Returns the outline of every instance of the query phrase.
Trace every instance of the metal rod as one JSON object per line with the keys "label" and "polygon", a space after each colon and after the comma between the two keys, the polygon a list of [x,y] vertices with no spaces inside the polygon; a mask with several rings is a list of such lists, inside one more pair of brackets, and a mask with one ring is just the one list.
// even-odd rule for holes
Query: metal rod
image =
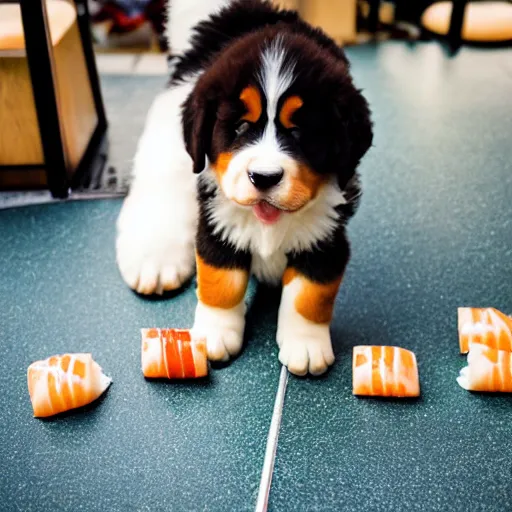
{"label": "metal rod", "polygon": [[283,407],[287,384],[288,376],[288,372],[286,367],[282,365],[278,388],[276,395],[271,423],[268,435],[264,461],[255,512],[266,512],[268,507],[268,501],[271,485],[276,454],[278,439],[282,416]]}

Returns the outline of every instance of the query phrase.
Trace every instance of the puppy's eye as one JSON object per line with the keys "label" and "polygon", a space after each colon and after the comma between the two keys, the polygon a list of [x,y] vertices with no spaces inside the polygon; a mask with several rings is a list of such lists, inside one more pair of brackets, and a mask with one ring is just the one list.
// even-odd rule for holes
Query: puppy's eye
{"label": "puppy's eye", "polygon": [[290,130],[291,137],[292,136],[295,140],[299,140],[301,134],[299,129],[298,128],[294,128]]}
{"label": "puppy's eye", "polygon": [[235,130],[237,137],[239,137],[248,131],[250,127],[250,125],[248,122],[244,121],[239,124]]}

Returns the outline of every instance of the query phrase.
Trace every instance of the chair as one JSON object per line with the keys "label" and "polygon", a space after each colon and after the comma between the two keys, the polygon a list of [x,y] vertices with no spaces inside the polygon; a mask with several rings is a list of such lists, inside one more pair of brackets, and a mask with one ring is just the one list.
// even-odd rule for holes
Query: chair
{"label": "chair", "polygon": [[[459,47],[462,41],[506,43],[512,41],[512,4],[506,1],[496,2],[478,2],[467,0],[455,0],[440,2],[430,2],[422,0],[417,0],[419,8],[424,10],[421,20],[422,27],[432,34],[446,37],[451,47],[455,48]],[[368,0],[370,7],[368,22],[370,32],[377,32],[381,0]],[[400,4],[399,0],[394,2]]]}
{"label": "chair", "polygon": [[422,26],[430,32],[442,36],[446,36],[451,46],[456,48],[463,42],[505,44],[512,42],[512,3],[505,1],[483,1],[457,0],[453,2],[437,2],[428,7],[422,15]]}
{"label": "chair", "polygon": [[90,168],[93,163],[104,164],[104,158],[96,159],[102,150],[107,125],[90,33],[87,0],[74,0],[72,4],[63,0],[20,0],[16,2],[0,1],[0,81],[3,85],[0,89],[0,188],[38,188],[47,187],[55,198],[66,198],[70,190]]}

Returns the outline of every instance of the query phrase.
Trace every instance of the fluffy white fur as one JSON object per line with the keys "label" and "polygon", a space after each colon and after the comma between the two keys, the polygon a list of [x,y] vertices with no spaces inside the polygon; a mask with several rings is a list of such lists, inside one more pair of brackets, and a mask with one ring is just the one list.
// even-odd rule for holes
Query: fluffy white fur
{"label": "fluffy white fur", "polygon": [[197,23],[205,19],[210,15],[220,10],[221,8],[230,3],[231,0],[169,0],[168,7],[168,21],[166,31],[167,37],[172,54],[177,55],[182,53],[191,48],[190,40],[191,30]]}
{"label": "fluffy white fur", "polygon": [[[263,53],[262,60],[262,67],[259,79],[267,100],[267,112],[269,120],[275,121],[277,114],[278,101],[294,82],[294,64],[285,65],[286,52],[283,45],[283,39],[279,35]],[[270,122],[267,126],[267,131],[271,136],[275,140],[276,128],[275,122]]]}
{"label": "fluffy white fur", "polygon": [[277,341],[280,348],[279,359],[282,364],[288,367],[289,371],[297,375],[304,375],[309,372],[313,375],[321,375],[335,360],[330,337],[329,324],[316,324],[306,319],[295,310],[295,301],[301,289],[301,277],[296,277],[287,285],[283,289],[278,319]]}
{"label": "fluffy white fur", "polygon": [[117,260],[120,271],[127,284],[139,293],[150,294],[176,289],[192,276],[195,267],[194,244],[198,213],[196,194],[196,177],[192,171],[192,161],[185,148],[180,119],[181,105],[193,88],[192,82],[169,89],[158,96],[149,112],[144,132],[139,142],[135,158],[131,190],[123,205],[118,221]]}
{"label": "fluffy white fur", "polygon": [[[243,207],[228,199],[221,191],[210,204],[209,215],[215,226],[215,232],[239,249],[250,250],[254,255],[253,271],[260,280],[276,283],[280,281],[286,262],[284,255],[288,252],[309,250],[320,240],[329,236],[337,226],[338,215],[335,208],[346,200],[333,178],[330,183],[321,188],[316,198],[309,202],[304,208],[292,214],[283,214],[275,224],[265,226],[255,216],[251,207]],[[212,171],[206,170],[199,178],[213,184],[214,177]]]}

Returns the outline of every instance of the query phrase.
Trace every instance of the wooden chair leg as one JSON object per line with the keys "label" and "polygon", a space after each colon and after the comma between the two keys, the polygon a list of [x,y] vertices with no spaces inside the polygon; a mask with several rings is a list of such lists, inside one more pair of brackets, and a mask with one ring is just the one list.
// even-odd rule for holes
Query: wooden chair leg
{"label": "wooden chair leg", "polygon": [[51,50],[52,46],[48,26],[48,19],[46,11],[46,2],[42,0],[20,0],[21,13],[28,64],[34,97],[44,157],[44,162],[49,189],[54,197],[64,198],[68,196],[68,175],[58,111]]}
{"label": "wooden chair leg", "polygon": [[369,0],[370,11],[368,17],[368,29],[370,33],[376,33],[378,28],[379,17],[380,5],[380,0]]}
{"label": "wooden chair leg", "polygon": [[461,45],[462,37],[462,31],[464,20],[465,11],[469,0],[453,0],[453,6],[449,29],[448,34],[448,41],[452,48],[457,48]]}
{"label": "wooden chair leg", "polygon": [[68,175],[58,111],[51,50],[52,46],[49,33],[45,0],[20,0],[21,13],[25,37],[26,54],[30,73],[45,164],[48,187],[54,197],[61,198],[67,197],[69,185]]}

